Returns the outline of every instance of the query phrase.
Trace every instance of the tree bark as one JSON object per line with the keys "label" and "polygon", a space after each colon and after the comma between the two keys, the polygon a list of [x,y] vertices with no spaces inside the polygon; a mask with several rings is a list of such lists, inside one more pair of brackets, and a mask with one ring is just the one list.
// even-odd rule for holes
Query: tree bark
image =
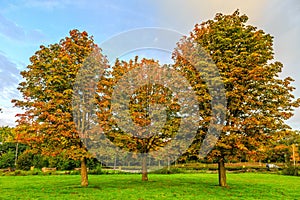
{"label": "tree bark", "polygon": [[148,181],[148,177],[147,166],[147,154],[143,154],[145,155],[142,155],[142,181]]}
{"label": "tree bark", "polygon": [[83,157],[81,160],[81,186],[83,187],[87,187],[88,185],[88,179],[87,164],[86,166],[87,162],[86,157]]}
{"label": "tree bark", "polygon": [[226,178],[226,172],[224,160],[223,158],[219,160],[218,164],[218,168],[219,182],[219,186],[224,187],[228,186],[227,185]]}

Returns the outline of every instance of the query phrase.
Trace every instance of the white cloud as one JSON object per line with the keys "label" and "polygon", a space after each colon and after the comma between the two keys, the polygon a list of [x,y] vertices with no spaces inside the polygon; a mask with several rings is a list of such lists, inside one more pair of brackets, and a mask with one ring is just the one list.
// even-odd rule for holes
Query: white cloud
{"label": "white cloud", "polygon": [[13,127],[17,124],[15,122],[16,120],[16,116],[15,118],[16,114],[17,114],[21,112],[18,108],[7,107],[3,107],[2,110],[2,112],[0,114],[0,126],[8,126]]}
{"label": "white cloud", "polygon": [[0,34],[12,40],[24,43],[24,42],[31,43],[39,43],[45,39],[45,35],[39,30],[38,29],[28,30],[11,21],[0,14]]}
{"label": "white cloud", "polygon": [[17,89],[18,83],[20,82],[21,78],[19,74],[19,70],[18,70],[16,65],[9,60],[8,58],[1,54],[0,55],[0,108],[2,108],[2,113],[0,113],[0,126],[13,126],[15,125],[14,121],[16,120],[15,115],[19,112],[20,112],[18,108],[13,108],[13,104],[11,104],[11,100],[14,99],[19,99],[20,95]]}

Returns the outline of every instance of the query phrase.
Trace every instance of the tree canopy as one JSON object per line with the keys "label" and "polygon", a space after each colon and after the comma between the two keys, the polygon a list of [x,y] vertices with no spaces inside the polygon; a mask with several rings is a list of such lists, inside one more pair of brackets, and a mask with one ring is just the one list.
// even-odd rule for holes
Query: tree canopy
{"label": "tree canopy", "polygon": [[[91,37],[85,31],[81,32],[77,30],[70,30],[70,36],[63,39],[58,43],[52,44],[47,47],[42,45],[40,48],[30,59],[31,64],[27,66],[27,70],[20,72],[25,81],[20,83],[18,90],[23,94],[23,99],[19,100],[13,100],[15,106],[23,109],[25,113],[18,114],[19,120],[16,128],[18,140],[31,146],[33,150],[37,150],[43,154],[53,156],[60,154],[67,156],[74,159],[82,159],[82,170],[86,170],[85,165],[85,158],[90,156],[79,138],[79,132],[76,128],[73,116],[72,98],[74,94],[73,88],[76,76],[86,58],[94,51],[98,48]],[[87,185],[87,175],[84,179],[84,171],[82,171],[82,185]]]}
{"label": "tree canopy", "polygon": [[[174,54],[177,68],[181,69],[188,69],[195,72],[195,67],[186,58],[185,52],[187,48],[193,48],[195,44],[200,46],[205,49],[217,66],[225,88],[227,101],[226,118],[222,132],[214,149],[208,157],[219,159],[219,164],[224,165],[224,160],[243,155],[254,157],[259,155],[260,147],[268,145],[273,140],[277,140],[288,134],[287,130],[291,128],[284,122],[293,115],[293,109],[299,106],[300,100],[294,98],[292,93],[295,88],[290,85],[293,79],[289,77],[282,79],[279,76],[283,66],[280,62],[274,61],[273,41],[273,37],[262,30],[259,30],[255,27],[247,24],[248,17],[240,14],[238,10],[231,15],[217,14],[214,19],[196,25],[190,36],[181,40]],[[199,77],[198,80],[194,80],[192,83],[197,92],[202,94],[209,102],[211,97],[205,88],[205,81]],[[225,186],[226,184],[225,168],[221,174],[220,185]],[[210,107],[206,105],[207,112],[203,114],[203,118],[210,117]],[[202,130],[208,128],[202,123]],[[198,137],[198,145],[203,137]]]}
{"label": "tree canopy", "polygon": [[[168,69],[168,66],[160,66],[155,60],[143,59],[139,62],[137,56],[134,60],[130,60],[129,62],[117,60],[112,68],[107,70],[104,75],[100,80],[98,86],[98,99],[97,103],[99,108],[97,113],[101,129],[107,138],[116,146],[124,151],[131,152],[131,156],[135,156],[141,160],[140,164],[142,165],[143,173],[142,180],[148,180],[147,175],[147,168],[146,159],[152,159],[159,155],[154,156],[156,151],[163,151],[163,148],[173,140],[180,126],[181,119],[177,114],[180,108],[178,98],[174,98],[174,93],[166,85],[171,83],[160,84],[157,80],[160,80],[159,75],[163,76],[163,71]],[[166,79],[170,82],[175,83],[176,79]],[[172,155],[173,152],[168,151],[168,154]],[[157,160],[154,162],[161,162]]]}

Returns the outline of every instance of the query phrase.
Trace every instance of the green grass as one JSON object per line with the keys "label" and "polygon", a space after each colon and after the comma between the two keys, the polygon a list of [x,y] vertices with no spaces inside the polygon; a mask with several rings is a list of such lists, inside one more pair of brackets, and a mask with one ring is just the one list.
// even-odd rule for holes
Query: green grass
{"label": "green grass", "polygon": [[90,184],[88,188],[80,188],[80,175],[23,176],[0,176],[0,199],[59,199],[86,199],[90,200],[97,199],[133,199],[137,200],[150,199],[248,199],[300,199],[300,177],[285,176],[273,174],[244,173],[242,174],[227,174],[228,183],[230,187],[224,188],[217,186],[218,182],[217,174],[178,174],[166,175],[150,174],[148,182],[141,182],[141,175],[135,174],[97,175],[90,175],[89,180]]}

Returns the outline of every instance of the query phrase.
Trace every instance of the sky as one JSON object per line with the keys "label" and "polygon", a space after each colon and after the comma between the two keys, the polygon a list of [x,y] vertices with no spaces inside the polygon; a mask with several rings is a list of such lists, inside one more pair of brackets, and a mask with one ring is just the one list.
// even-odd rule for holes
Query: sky
{"label": "sky", "polygon": [[[298,70],[300,54],[300,1],[296,0],[243,0],[190,0],[186,1],[178,0],[130,0],[126,1],[118,0],[92,0],[88,1],[82,0],[0,0],[0,107],[3,111],[0,115],[0,125],[15,126],[15,115],[21,111],[13,107],[10,100],[22,98],[17,90],[18,84],[21,80],[20,71],[25,70],[31,56],[38,50],[40,45],[47,45],[59,42],[63,38],[67,36],[70,30],[75,29],[86,31],[93,36],[96,43],[101,44],[118,34],[135,29],[149,27],[156,27],[175,31],[187,36],[196,23],[200,23],[214,17],[216,13],[231,14],[237,9],[249,17],[248,23],[274,36],[274,42],[275,60],[282,62],[284,65],[281,77],[291,76],[295,81],[292,86],[296,87],[294,95],[300,98],[300,70]],[[286,122],[295,129],[300,129],[300,109],[296,109],[294,116]],[[158,57],[163,53],[156,52]],[[153,51],[151,55],[156,56]]]}

